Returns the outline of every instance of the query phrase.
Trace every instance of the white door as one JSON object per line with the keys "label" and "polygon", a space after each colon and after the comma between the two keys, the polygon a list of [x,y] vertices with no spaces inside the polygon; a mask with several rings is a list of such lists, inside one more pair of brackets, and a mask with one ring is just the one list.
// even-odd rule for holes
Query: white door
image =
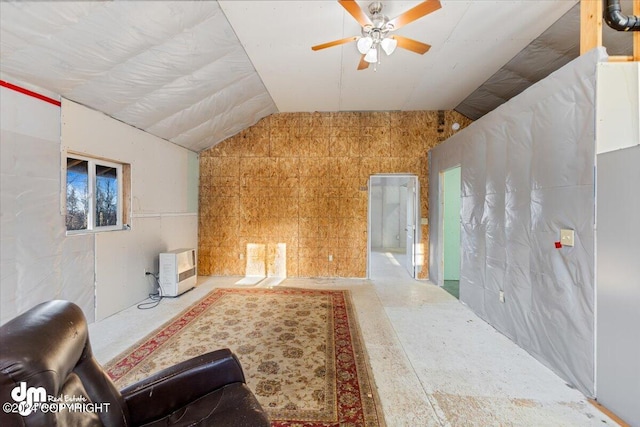
{"label": "white door", "polygon": [[417,273],[417,256],[418,240],[419,212],[419,185],[417,177],[409,177],[407,185],[407,195],[406,199],[407,207],[407,224],[405,229],[407,234],[406,243],[407,262],[406,267],[412,277],[416,279]]}

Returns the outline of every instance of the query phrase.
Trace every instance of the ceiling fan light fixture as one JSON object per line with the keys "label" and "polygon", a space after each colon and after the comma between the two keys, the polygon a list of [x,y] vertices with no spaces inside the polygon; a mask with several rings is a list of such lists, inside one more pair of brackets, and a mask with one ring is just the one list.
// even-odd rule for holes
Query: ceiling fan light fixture
{"label": "ceiling fan light fixture", "polygon": [[374,47],[369,50],[366,54],[364,58],[365,61],[369,63],[376,63],[378,60],[378,52],[376,48]]}
{"label": "ceiling fan light fixture", "polygon": [[387,55],[391,55],[395,50],[398,44],[397,40],[393,38],[384,38],[380,43],[381,46],[384,51]]}
{"label": "ceiling fan light fixture", "polygon": [[357,41],[357,45],[358,51],[362,54],[367,54],[371,49],[373,44],[373,40],[372,38],[367,36],[368,37],[362,37]]}
{"label": "ceiling fan light fixture", "polygon": [[357,70],[367,69],[370,64],[374,64],[373,68],[376,72],[376,65],[380,63],[383,50],[388,57],[399,47],[421,55],[426,53],[431,46],[410,38],[390,33],[416,20],[441,8],[440,0],[424,0],[417,5],[391,20],[382,13],[383,6],[381,1],[375,1],[369,4],[368,15],[355,0],[338,0],[339,4],[356,20],[361,27],[361,36],[353,36],[318,45],[312,46],[312,50],[315,51],[356,41],[357,49],[362,55]]}

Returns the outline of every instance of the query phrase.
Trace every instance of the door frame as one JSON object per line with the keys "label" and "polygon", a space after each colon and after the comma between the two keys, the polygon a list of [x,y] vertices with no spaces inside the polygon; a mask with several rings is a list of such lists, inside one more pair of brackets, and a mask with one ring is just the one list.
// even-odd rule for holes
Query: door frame
{"label": "door frame", "polygon": [[367,249],[366,272],[366,279],[372,278],[370,274],[371,254],[372,250],[371,245],[372,244],[371,233],[372,220],[371,216],[372,208],[372,179],[377,178],[406,178],[409,180],[414,180],[416,190],[414,195],[415,209],[415,219],[414,246],[413,275],[412,272],[408,272],[413,278],[417,278],[421,265],[418,264],[417,259],[418,254],[416,246],[420,244],[422,239],[421,226],[421,211],[420,188],[419,175],[407,173],[382,173],[380,174],[373,174],[369,176],[367,183],[367,192],[368,196],[367,205]]}

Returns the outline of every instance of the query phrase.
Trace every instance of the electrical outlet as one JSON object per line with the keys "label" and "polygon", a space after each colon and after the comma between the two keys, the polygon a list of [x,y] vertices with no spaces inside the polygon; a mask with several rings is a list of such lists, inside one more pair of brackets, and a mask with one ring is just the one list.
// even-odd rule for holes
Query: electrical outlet
{"label": "electrical outlet", "polygon": [[499,293],[499,299],[501,303],[505,303],[505,298],[504,291],[501,290]]}
{"label": "electrical outlet", "polygon": [[560,241],[563,246],[573,247],[574,245],[574,230],[568,229],[561,229],[560,232]]}
{"label": "electrical outlet", "polygon": [[333,255],[329,255],[328,258],[329,262],[332,262],[333,260]]}

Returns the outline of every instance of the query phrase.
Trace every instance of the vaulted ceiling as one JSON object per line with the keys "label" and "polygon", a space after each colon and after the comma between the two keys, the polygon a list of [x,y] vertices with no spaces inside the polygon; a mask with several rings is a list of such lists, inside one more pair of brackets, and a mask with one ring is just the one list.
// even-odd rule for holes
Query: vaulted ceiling
{"label": "vaulted ceiling", "polygon": [[[195,151],[206,149],[273,113],[306,111],[413,110],[443,110],[456,108],[576,4],[578,0],[515,1],[495,0],[441,0],[442,8],[399,29],[397,33],[432,45],[424,56],[400,48],[374,68],[356,70],[360,56],[354,42],[319,51],[311,51],[313,45],[360,34],[360,26],[337,1],[134,1],[0,2],[0,72],[3,80],[34,85],[88,106],[158,136]],[[420,1],[386,1],[382,12],[392,18],[417,5]],[[369,1],[357,2],[365,11]]]}

